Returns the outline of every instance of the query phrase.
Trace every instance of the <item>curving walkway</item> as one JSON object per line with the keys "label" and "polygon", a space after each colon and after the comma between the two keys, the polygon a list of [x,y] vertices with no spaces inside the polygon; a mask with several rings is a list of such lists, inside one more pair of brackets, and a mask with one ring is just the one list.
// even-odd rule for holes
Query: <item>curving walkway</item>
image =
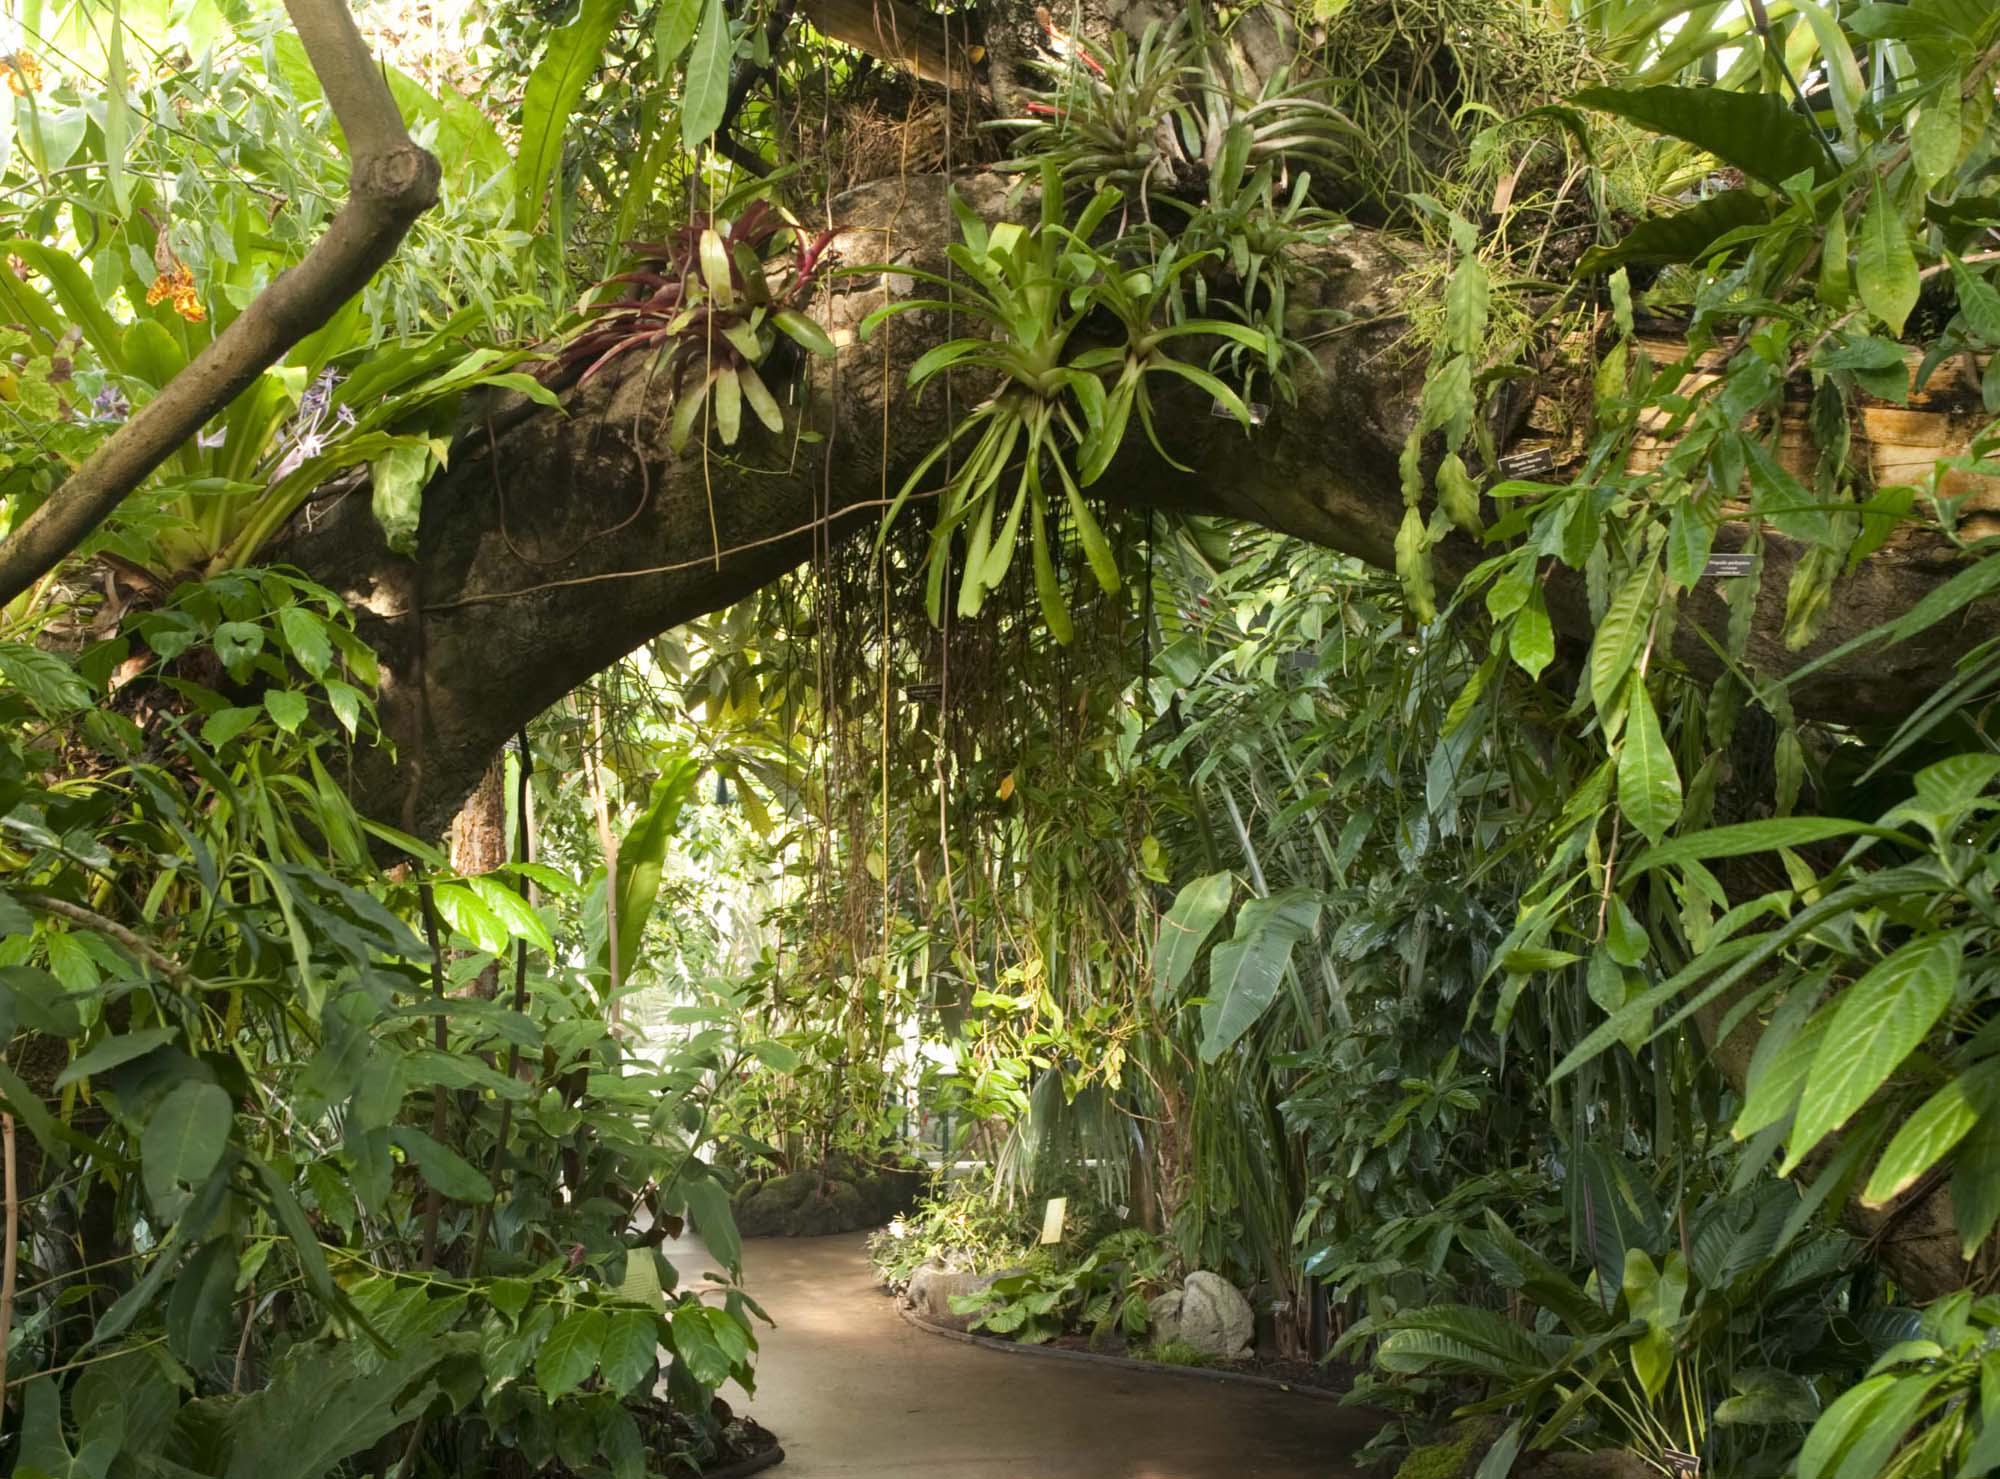
{"label": "curving walkway", "polygon": [[[907,1325],[875,1284],[860,1234],[822,1238],[753,1240],[745,1249],[746,1286],[777,1324],[759,1329],[758,1392],[747,1410],[778,1435],[788,1454],[773,1479],[1294,1479],[1347,1479],[1360,1473],[1345,1460],[1376,1426],[1365,1415],[1333,1403],[1254,1388],[992,1351],[926,1334]],[[698,1245],[683,1239],[667,1250],[689,1279],[705,1265]]]}

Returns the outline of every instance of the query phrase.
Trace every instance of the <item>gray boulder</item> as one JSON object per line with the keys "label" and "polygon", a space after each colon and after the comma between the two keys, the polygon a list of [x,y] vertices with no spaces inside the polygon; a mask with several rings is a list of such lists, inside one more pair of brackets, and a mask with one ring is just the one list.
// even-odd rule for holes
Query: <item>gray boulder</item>
{"label": "gray boulder", "polygon": [[958,1330],[968,1330],[971,1317],[956,1312],[949,1303],[953,1297],[976,1293],[990,1286],[996,1278],[1018,1270],[1005,1270],[984,1274],[949,1270],[935,1260],[919,1266],[912,1274],[903,1297],[906,1307],[926,1321]]}
{"label": "gray boulder", "polygon": [[1160,1295],[1150,1303],[1151,1337],[1158,1344],[1180,1342],[1211,1358],[1229,1360],[1246,1355],[1254,1332],[1254,1313],[1248,1301],[1226,1280],[1213,1273],[1198,1271],[1188,1274],[1181,1289]]}

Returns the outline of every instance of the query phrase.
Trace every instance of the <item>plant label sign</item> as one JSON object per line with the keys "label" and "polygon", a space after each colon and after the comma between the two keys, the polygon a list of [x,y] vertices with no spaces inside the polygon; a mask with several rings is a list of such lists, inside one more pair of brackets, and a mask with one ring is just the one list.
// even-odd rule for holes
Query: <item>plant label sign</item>
{"label": "plant label sign", "polygon": [[1059,1243],[1062,1239],[1066,1217],[1066,1196],[1049,1199],[1046,1205],[1039,1241],[1043,1245]]}
{"label": "plant label sign", "polygon": [[1722,579],[1742,576],[1750,573],[1755,563],[1755,555],[1744,552],[1710,554],[1702,574],[1709,579]]}
{"label": "plant label sign", "polygon": [[1672,1448],[1665,1448],[1662,1453],[1662,1457],[1672,1474],[1679,1479],[1698,1479],[1701,1472],[1702,1462],[1699,1456]]}
{"label": "plant label sign", "polygon": [[1500,457],[1495,464],[1497,471],[1504,477],[1511,479],[1527,479],[1554,471],[1556,464],[1554,448],[1546,444],[1521,448]]}

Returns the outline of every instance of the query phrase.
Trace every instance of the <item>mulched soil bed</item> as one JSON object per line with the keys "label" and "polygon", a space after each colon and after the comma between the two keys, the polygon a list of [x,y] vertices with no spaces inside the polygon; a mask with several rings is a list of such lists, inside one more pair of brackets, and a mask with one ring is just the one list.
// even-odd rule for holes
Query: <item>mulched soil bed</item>
{"label": "mulched soil bed", "polygon": [[981,1332],[960,1331],[926,1320],[897,1298],[896,1309],[907,1322],[931,1334],[988,1348],[1047,1358],[1096,1361],[1124,1368],[1191,1378],[1243,1382],[1280,1388],[1300,1395],[1328,1400],[1339,1400],[1353,1385],[1354,1368],[1346,1363],[1319,1364],[1304,1361],[1253,1357],[1242,1361],[1184,1365],[1153,1361],[1129,1354],[1122,1342],[1108,1341],[1093,1348],[1085,1335],[1067,1335],[1033,1345]]}
{"label": "mulched soil bed", "polygon": [[[1318,1363],[1298,1359],[1253,1356],[1236,1361],[1210,1361],[1186,1368],[1253,1377],[1289,1386],[1340,1393],[1351,1389],[1356,1373],[1352,1364],[1344,1362]],[[1143,1349],[1137,1353],[1118,1340],[1107,1340],[1093,1346],[1087,1336],[1071,1333],[1045,1343],[1047,1347],[1088,1354],[1144,1359]]]}

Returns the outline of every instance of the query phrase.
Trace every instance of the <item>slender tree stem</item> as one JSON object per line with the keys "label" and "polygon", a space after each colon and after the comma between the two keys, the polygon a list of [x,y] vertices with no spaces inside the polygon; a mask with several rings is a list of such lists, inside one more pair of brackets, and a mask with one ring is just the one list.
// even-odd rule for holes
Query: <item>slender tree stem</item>
{"label": "slender tree stem", "polygon": [[[424,931],[429,952],[434,1001],[442,1004],[445,994],[443,961],[434,896],[431,885],[426,882],[420,885]],[[425,1270],[435,1268],[443,1194],[436,1187],[427,1185],[422,1227],[422,1248],[419,1266]],[[444,1142],[447,1106],[445,1086],[440,1082],[434,1087],[431,1137],[441,1146]],[[434,1045],[441,1054],[447,1050],[447,1020],[441,1009],[435,1017]]]}
{"label": "slender tree stem", "polygon": [[0,1391],[4,1391],[6,1384],[7,1350],[14,1312],[18,1267],[19,1195],[15,1120],[11,1114],[0,1113],[0,1168],[4,1168],[5,1189],[4,1212],[4,1253],[0,1255]]}

